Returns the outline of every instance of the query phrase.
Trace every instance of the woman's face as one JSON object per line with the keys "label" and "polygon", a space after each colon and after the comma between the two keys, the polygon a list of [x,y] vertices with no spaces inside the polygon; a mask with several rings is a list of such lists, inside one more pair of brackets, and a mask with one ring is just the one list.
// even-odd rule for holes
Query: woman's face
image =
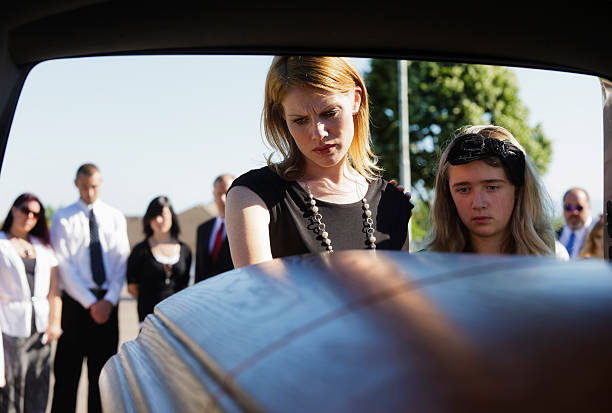
{"label": "woman's face", "polygon": [[154,235],[167,234],[170,230],[172,226],[172,215],[170,210],[167,206],[163,208],[161,214],[151,219],[150,224],[153,231]]}
{"label": "woman's face", "polygon": [[509,181],[503,168],[490,166],[484,160],[479,160],[461,165],[448,165],[449,189],[459,215],[460,219],[470,232],[471,236],[498,241],[502,239],[508,230],[508,225],[513,211],[515,198],[515,186]]}
{"label": "woman's face", "polygon": [[12,229],[14,231],[19,231],[30,232],[36,224],[41,210],[41,205],[37,202],[32,200],[21,204],[12,208],[12,214],[13,218]]}
{"label": "woman's face", "polygon": [[345,159],[354,135],[354,129],[353,116],[357,113],[361,100],[361,89],[357,87],[355,91],[347,94],[335,93],[304,87],[293,87],[288,92],[282,103],[286,123],[290,132],[300,151],[304,155],[306,162],[306,170],[313,167],[324,168],[336,166]]}

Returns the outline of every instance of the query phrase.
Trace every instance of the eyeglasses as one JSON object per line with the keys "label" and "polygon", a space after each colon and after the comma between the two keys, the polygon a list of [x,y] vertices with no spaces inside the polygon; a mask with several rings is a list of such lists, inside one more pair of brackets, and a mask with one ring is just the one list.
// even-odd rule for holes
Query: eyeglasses
{"label": "eyeglasses", "polygon": [[564,206],[564,210],[570,212],[574,211],[578,211],[579,212],[583,210],[583,206],[579,205],[574,206],[574,205],[567,204]]}
{"label": "eyeglasses", "polygon": [[40,214],[40,212],[36,212],[31,210],[26,206],[24,205],[20,205],[22,206],[17,207],[20,211],[26,215],[32,214],[34,218],[38,218]]}

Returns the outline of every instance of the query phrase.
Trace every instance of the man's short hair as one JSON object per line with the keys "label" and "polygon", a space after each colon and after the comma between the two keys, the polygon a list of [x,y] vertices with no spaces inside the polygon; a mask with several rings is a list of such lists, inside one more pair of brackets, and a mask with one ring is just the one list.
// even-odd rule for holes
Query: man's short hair
{"label": "man's short hair", "polygon": [[95,165],[91,163],[87,163],[80,166],[77,171],[76,175],[77,179],[79,175],[83,175],[87,177],[93,176],[96,172],[100,172],[99,168]]}
{"label": "man's short hair", "polygon": [[233,175],[229,174],[222,174],[218,176],[217,176],[213,182],[213,187],[218,183],[223,181],[223,180],[227,178],[233,180],[236,178]]}
{"label": "man's short hair", "polygon": [[590,205],[590,198],[588,193],[585,189],[578,187],[572,187],[565,192],[562,199],[562,200],[564,204],[567,195],[571,192],[575,191],[579,191],[583,192],[589,205]]}

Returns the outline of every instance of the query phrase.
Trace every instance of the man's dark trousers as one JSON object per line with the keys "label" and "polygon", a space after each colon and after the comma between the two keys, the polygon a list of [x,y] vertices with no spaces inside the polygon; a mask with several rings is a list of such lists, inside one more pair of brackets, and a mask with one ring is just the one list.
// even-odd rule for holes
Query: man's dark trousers
{"label": "man's dark trousers", "polygon": [[119,336],[117,306],[114,307],[108,321],[103,324],[97,324],[91,317],[90,312],[65,293],[63,293],[62,326],[63,332],[58,342],[54,365],[55,382],[52,407],[52,413],[64,413],[75,412],[78,386],[84,357],[87,357],[88,380],[89,384],[88,395],[88,413],[102,412],[98,382],[101,370],[108,359],[116,354]]}

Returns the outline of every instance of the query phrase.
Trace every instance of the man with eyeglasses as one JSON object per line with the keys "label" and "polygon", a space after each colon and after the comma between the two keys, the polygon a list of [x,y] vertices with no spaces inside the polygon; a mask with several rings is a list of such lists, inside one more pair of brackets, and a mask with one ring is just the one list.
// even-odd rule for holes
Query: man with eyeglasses
{"label": "man with eyeglasses", "polygon": [[559,241],[565,246],[571,259],[578,257],[582,245],[592,225],[591,209],[589,195],[584,189],[575,187],[567,190],[563,197],[563,204],[565,224],[558,232]]}

